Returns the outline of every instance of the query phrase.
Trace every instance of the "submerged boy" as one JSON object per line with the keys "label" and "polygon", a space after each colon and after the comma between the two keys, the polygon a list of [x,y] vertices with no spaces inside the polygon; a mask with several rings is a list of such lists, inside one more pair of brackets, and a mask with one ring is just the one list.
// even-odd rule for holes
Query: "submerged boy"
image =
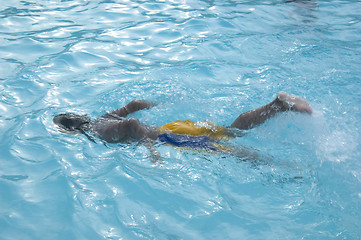
{"label": "submerged boy", "polygon": [[182,147],[196,148],[213,151],[224,151],[217,146],[218,141],[224,137],[232,136],[232,129],[246,130],[254,127],[264,122],[278,113],[288,111],[296,111],[309,114],[312,114],[312,110],[307,101],[297,96],[288,94],[281,91],[273,101],[259,108],[240,114],[229,127],[221,127],[207,122],[200,124],[189,121],[178,121],[164,125],[160,127],[152,127],[141,123],[138,119],[132,118],[125,118],[130,114],[139,110],[148,109],[157,104],[143,100],[134,100],[123,107],[105,114],[93,121],[85,115],[79,115],[71,113],[60,114],[54,117],[53,122],[62,130],[66,132],[77,132],[84,133],[88,138],[92,140],[88,132],[97,137],[110,143],[124,142],[131,140],[144,142],[151,152],[154,160],[159,158],[159,154],[155,149],[152,142],[156,140],[175,146]]}

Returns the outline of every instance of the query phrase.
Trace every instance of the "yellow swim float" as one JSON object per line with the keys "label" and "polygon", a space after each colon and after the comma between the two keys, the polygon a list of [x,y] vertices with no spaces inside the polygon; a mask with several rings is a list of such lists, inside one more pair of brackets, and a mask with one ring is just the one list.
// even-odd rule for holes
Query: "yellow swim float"
{"label": "yellow swim float", "polygon": [[197,136],[206,136],[213,139],[220,140],[227,137],[226,134],[226,128],[224,127],[219,126],[207,121],[201,122],[194,122],[190,120],[187,120],[183,121],[177,120],[177,121],[166,124],[160,127],[159,132],[160,133],[171,133],[184,135]]}

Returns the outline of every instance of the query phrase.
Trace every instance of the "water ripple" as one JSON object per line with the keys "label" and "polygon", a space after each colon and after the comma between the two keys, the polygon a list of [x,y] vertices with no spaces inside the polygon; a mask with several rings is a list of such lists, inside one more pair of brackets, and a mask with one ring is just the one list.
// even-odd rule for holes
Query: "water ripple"
{"label": "water ripple", "polygon": [[[195,1],[191,0],[133,1],[35,1],[3,1],[0,7],[0,166],[0,215],[1,237],[5,239],[212,239],[225,238],[229,239],[312,238],[334,238],[353,239],[359,237],[360,187],[359,141],[360,59],[360,3],[356,1],[333,2],[307,1],[306,5],[297,1]],[[159,106],[133,115],[150,125],[159,125],[179,119],[207,120],[227,126],[238,114],[264,104],[275,97],[275,93],[281,90],[299,94],[311,102],[316,111],[312,118],[291,113],[282,115],[239,138],[232,140],[228,144],[249,146],[263,152],[272,159],[272,164],[254,164],[241,162],[234,157],[182,150],[158,144],[158,148],[165,160],[165,165],[153,166],[145,147],[140,144],[106,144],[98,140],[95,144],[82,135],[66,135],[58,132],[52,122],[53,116],[61,112],[77,112],[95,118],[136,98],[144,98],[157,102]]]}

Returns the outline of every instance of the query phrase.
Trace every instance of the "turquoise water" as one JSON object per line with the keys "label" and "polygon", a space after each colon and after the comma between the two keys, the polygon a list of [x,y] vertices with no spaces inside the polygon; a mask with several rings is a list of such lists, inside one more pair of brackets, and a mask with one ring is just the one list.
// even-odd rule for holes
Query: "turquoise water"
{"label": "turquoise water", "polygon": [[[361,165],[360,161],[361,83],[361,3],[357,1],[230,1],[163,0],[157,1],[59,1],[2,1],[0,8],[0,239],[285,239],[359,239],[361,235]],[[247,146],[267,155],[272,161],[268,164],[254,164],[243,162],[234,157],[194,151],[179,150],[163,145],[156,145],[166,162],[162,165],[153,165],[144,146],[135,143],[113,144],[93,143],[84,136],[59,133],[52,123],[53,115],[64,112],[78,112],[95,118],[134,99],[142,98],[157,102],[159,106],[133,115],[149,125],[160,125],[177,120],[208,120],[221,125],[229,125],[240,113],[260,106],[272,100],[280,90],[299,95],[311,102],[314,112],[311,117],[292,112],[279,115],[241,137],[228,141],[233,146]]]}

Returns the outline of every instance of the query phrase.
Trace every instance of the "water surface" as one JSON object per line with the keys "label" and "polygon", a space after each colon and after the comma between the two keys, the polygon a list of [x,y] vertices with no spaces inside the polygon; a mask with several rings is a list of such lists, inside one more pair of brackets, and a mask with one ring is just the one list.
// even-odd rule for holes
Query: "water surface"
{"label": "water surface", "polygon": [[[358,239],[361,234],[361,191],[360,136],[361,72],[359,67],[361,50],[361,3],[357,1],[151,1],[0,1],[0,195],[0,239],[260,239]],[[145,147],[139,144],[115,144],[93,143],[83,135],[66,135],[58,132],[52,123],[53,115],[64,112],[77,112],[95,118],[134,99],[142,98],[157,102],[159,106],[133,115],[149,125],[160,125],[177,120],[210,121],[227,126],[242,112],[253,109],[271,101],[280,90],[303,96],[315,108],[312,117],[296,113],[285,113],[248,132],[245,136],[227,142],[234,146],[248,146],[272,158],[271,164],[254,164],[243,162],[234,157],[194,151],[178,150],[168,146],[156,144],[166,163],[160,166],[152,164]]]}

